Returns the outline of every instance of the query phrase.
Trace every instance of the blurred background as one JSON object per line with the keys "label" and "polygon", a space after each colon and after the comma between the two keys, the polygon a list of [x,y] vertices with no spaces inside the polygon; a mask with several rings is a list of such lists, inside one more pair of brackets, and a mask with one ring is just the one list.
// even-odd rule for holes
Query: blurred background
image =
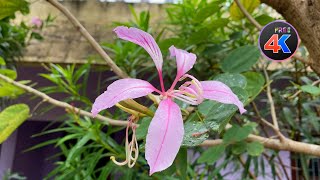
{"label": "blurred background", "polygon": [[[225,151],[213,154],[209,152],[210,158],[199,160],[208,149],[195,146],[207,139],[222,137],[224,126],[229,123],[253,127],[249,132],[272,138],[275,134],[271,129],[261,124],[259,120],[262,116],[271,122],[271,118],[266,91],[266,86],[273,81],[271,86],[281,130],[288,137],[295,140],[318,144],[320,128],[319,123],[319,101],[320,89],[316,82],[320,79],[309,65],[295,59],[279,63],[263,60],[257,46],[259,31],[243,14],[232,0],[188,0],[184,1],[168,0],[130,0],[126,1],[108,0],[65,0],[59,2],[72,13],[111,57],[118,66],[130,76],[149,80],[158,86],[154,66],[147,53],[141,48],[133,44],[117,39],[112,31],[118,24],[139,28],[152,34],[161,48],[164,58],[168,59],[168,48],[172,45],[197,54],[197,63],[191,73],[202,80],[215,79],[227,83],[246,103],[249,114],[243,115],[235,114],[235,110],[229,111],[224,108],[212,112],[213,119],[209,118],[208,107],[216,107],[221,104],[207,104],[185,117],[185,130],[190,139],[181,149],[173,168],[151,177],[147,176],[148,167],[144,158],[145,130],[141,128],[140,143],[142,153],[136,166],[130,170],[127,166],[118,167],[109,160],[110,156],[116,154],[122,157],[124,153],[123,140],[125,133],[123,128],[107,126],[99,121],[81,117],[62,108],[58,108],[24,91],[0,81],[1,111],[12,104],[25,103],[30,109],[30,115],[24,123],[11,134],[9,138],[0,145],[0,178],[5,179],[140,179],[293,179],[319,179],[320,162],[319,158],[288,152],[264,149],[260,143],[251,150],[244,140],[232,142]],[[44,0],[12,0],[0,0],[0,56],[5,62],[0,68],[15,71],[14,79],[39,90],[55,98],[89,111],[94,100],[112,82],[117,78],[91,45],[60,11]],[[256,21],[263,26],[275,19],[285,19],[271,7],[256,0],[240,1]],[[175,70],[175,61],[165,60],[164,77],[168,84],[173,81]],[[110,112],[104,112],[103,115],[117,119],[127,119],[127,115],[114,107]],[[310,54],[302,41],[297,54],[305,59]],[[139,99],[137,101],[154,109],[149,99]],[[150,118],[144,117],[141,121],[147,129]],[[199,129],[205,132],[198,137],[191,136]],[[267,82],[263,70],[268,72],[271,81]],[[203,118],[212,124],[201,124]],[[13,12],[6,15],[6,8]],[[197,127],[189,125],[196,123]]]}

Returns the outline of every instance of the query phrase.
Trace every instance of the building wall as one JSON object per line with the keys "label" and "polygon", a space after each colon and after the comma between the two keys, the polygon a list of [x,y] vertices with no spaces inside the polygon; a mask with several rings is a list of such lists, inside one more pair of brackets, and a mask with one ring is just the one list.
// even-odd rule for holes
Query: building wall
{"label": "building wall", "polygon": [[[30,62],[44,62],[67,63],[79,63],[83,62],[90,56],[96,57],[94,62],[105,63],[97,56],[93,56],[97,54],[80,34],[66,18],[63,14],[50,4],[45,1],[37,1],[31,4],[30,14],[26,17],[20,15],[17,22],[23,20],[30,23],[31,18],[35,16],[45,19],[49,14],[56,18],[51,26],[45,28],[41,33],[45,39],[40,42],[36,40],[31,41],[24,55],[23,61]],[[137,13],[149,10],[151,14],[151,24],[154,29],[161,25],[161,21],[165,15],[164,5],[158,4],[141,3],[135,4],[128,4],[123,2],[115,2],[111,3],[105,2],[101,2],[97,0],[88,0],[86,1],[65,1],[61,2],[84,26],[95,39],[99,42],[112,42],[114,37],[112,31],[114,27],[112,24],[117,21],[123,22],[127,22],[133,19],[129,7],[131,5],[136,9]]]}

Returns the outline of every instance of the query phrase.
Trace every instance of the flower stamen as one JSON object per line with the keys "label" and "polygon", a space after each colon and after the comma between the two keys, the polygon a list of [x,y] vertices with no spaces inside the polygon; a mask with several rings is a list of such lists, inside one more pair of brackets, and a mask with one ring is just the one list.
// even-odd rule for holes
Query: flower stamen
{"label": "flower stamen", "polygon": [[[126,129],[126,143],[125,141],[126,160],[122,162],[118,162],[113,155],[110,158],[116,165],[121,166],[128,164],[128,167],[131,168],[134,166],[138,158],[139,152],[139,148],[136,137],[136,126],[131,123],[136,119],[135,116],[132,116],[128,118],[129,122]],[[132,132],[133,132],[131,141],[129,144],[129,128],[131,128]],[[132,156],[132,154],[134,151],[134,156]]]}

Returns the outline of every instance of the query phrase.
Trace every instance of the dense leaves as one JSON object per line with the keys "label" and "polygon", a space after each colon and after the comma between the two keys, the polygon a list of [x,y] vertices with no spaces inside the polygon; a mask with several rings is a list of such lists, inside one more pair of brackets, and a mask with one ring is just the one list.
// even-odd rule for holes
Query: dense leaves
{"label": "dense leaves", "polygon": [[9,16],[13,16],[16,11],[21,11],[23,13],[29,13],[28,2],[24,0],[0,0],[0,10],[1,8],[0,15],[0,20]]}

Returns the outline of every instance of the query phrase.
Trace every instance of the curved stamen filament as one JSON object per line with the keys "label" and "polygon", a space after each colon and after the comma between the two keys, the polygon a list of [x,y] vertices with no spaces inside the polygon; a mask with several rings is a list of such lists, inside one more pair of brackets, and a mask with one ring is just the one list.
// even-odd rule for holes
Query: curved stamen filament
{"label": "curved stamen filament", "polygon": [[[129,122],[126,129],[126,139],[125,146],[126,156],[126,160],[122,162],[118,162],[113,155],[109,158],[117,165],[122,166],[128,164],[128,168],[132,168],[136,162],[138,158],[139,153],[139,149],[136,137],[136,127],[134,126],[132,126],[132,121],[134,118],[135,117],[131,118],[130,116],[129,121]],[[130,144],[128,140],[129,132],[129,127],[131,127],[132,132],[133,132],[131,141]],[[133,158],[132,154],[133,150],[135,152]]]}
{"label": "curved stamen filament", "polygon": [[196,97],[198,93],[193,89],[189,87],[185,86],[182,86],[178,89],[181,90],[187,93],[187,92],[190,93]]}
{"label": "curved stamen filament", "polygon": [[171,95],[173,97],[189,104],[193,105],[197,105],[198,103],[195,98],[192,98],[181,94],[175,93]]}
{"label": "curved stamen filament", "polygon": [[176,90],[172,91],[173,93],[174,94],[186,95],[187,96],[192,98],[196,98],[198,96],[195,94],[191,93],[181,90]]}
{"label": "curved stamen filament", "polygon": [[194,76],[187,74],[184,75],[184,76],[189,78],[192,79],[192,83],[195,85],[200,94],[202,94],[203,93],[203,89],[201,83],[200,84],[199,80],[197,80]]}

